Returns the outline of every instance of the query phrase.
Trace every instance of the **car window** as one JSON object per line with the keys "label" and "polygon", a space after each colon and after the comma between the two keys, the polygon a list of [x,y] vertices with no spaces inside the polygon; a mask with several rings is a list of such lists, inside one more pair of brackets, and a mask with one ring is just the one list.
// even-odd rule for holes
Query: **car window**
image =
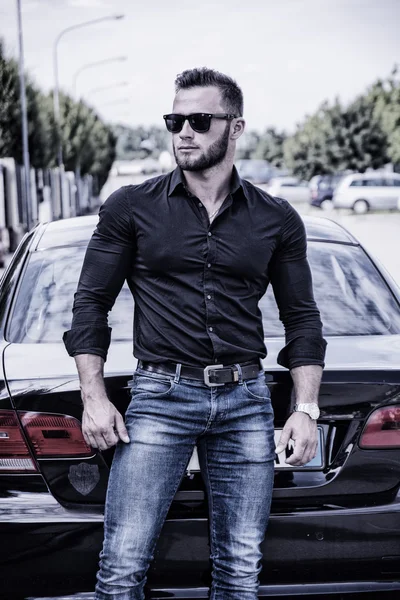
{"label": "car window", "polygon": [[359,179],[356,179],[351,182],[349,187],[362,187],[363,183],[363,180]]}
{"label": "car window", "polygon": [[[313,277],[314,296],[319,307],[324,328],[324,335],[330,336],[341,335],[374,335],[400,333],[400,307],[376,268],[360,247],[322,242],[308,242],[308,255]],[[283,327],[278,318],[278,312],[272,291],[270,288],[261,301],[264,329],[266,336],[283,335]]]}
{"label": "car window", "polygon": [[[372,335],[400,333],[400,308],[378,271],[360,247],[322,242],[310,242],[308,248],[309,260],[313,275],[315,297],[321,313],[325,335]],[[85,247],[70,247],[42,251],[31,254],[18,292],[6,338],[15,343],[40,343],[59,342],[64,331],[71,327],[73,300],[85,251]],[[125,283],[109,316],[113,340],[132,340],[133,302],[129,288]],[[278,316],[278,311],[271,287],[260,301],[265,337],[283,336],[284,330]]]}
{"label": "car window", "polygon": [[391,186],[396,187],[400,187],[400,179],[395,178],[390,180],[391,182]]}
{"label": "car window", "polygon": [[[10,340],[27,343],[34,342],[56,342],[60,340],[64,331],[70,329],[72,317],[71,309],[86,248],[81,246],[52,249],[34,253],[30,257],[17,298],[9,330]],[[109,316],[109,324],[113,329],[113,339],[121,340],[129,338],[129,332],[132,328],[133,312],[133,301],[129,288],[125,284]]]}
{"label": "car window", "polygon": [[362,180],[363,182],[363,187],[381,187],[385,184],[384,183],[383,179],[380,179],[375,178],[371,179],[366,179]]}

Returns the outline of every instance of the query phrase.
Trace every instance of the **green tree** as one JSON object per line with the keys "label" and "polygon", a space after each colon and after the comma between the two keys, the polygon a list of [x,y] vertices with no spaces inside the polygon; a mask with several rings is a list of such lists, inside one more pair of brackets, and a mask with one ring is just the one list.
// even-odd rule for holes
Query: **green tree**
{"label": "green tree", "polygon": [[308,116],[303,124],[299,125],[295,134],[284,142],[284,156],[286,166],[299,176],[308,179],[315,175],[331,173],[348,170],[363,172],[368,168],[375,169],[381,167],[388,162],[387,145],[387,136],[375,114],[375,104],[367,94],[355,99],[348,107],[344,108],[338,100],[331,106],[327,103],[323,104],[314,115]]}
{"label": "green tree", "polygon": [[[0,157],[13,157],[20,165],[23,161],[22,131],[19,72],[16,60],[5,57],[4,46],[0,40]],[[28,127],[28,141],[31,166],[36,167],[46,167],[50,165],[54,151],[54,137],[52,128],[46,114],[42,109],[46,99],[30,81],[26,75],[26,92]]]}
{"label": "green tree", "polygon": [[369,94],[375,106],[374,115],[378,120],[387,138],[388,147],[387,152],[389,158],[399,172],[400,170],[400,80],[398,68],[394,67],[391,74],[386,80],[376,82],[371,88]]}
{"label": "green tree", "polygon": [[277,129],[273,127],[269,127],[260,137],[258,144],[252,155],[253,158],[266,160],[275,167],[280,168],[284,166],[284,159],[283,144],[287,137],[286,133],[277,131]]}
{"label": "green tree", "polygon": [[65,169],[76,172],[82,175],[89,173],[97,177],[100,187],[105,183],[110,169],[115,158],[115,152],[116,140],[111,128],[103,122],[94,110],[82,101],[77,103],[68,95],[60,94],[60,103],[61,137]]}
{"label": "green tree", "polygon": [[112,128],[117,139],[116,155],[118,160],[129,160],[146,158],[151,155],[156,159],[162,151],[169,149],[171,144],[170,135],[164,127],[158,126],[142,127],[144,126],[130,127],[118,124]]}
{"label": "green tree", "polygon": [[239,138],[237,146],[236,157],[238,159],[248,159],[253,158],[257,148],[260,140],[260,133],[254,130],[248,130],[250,131],[245,131],[243,135]]}

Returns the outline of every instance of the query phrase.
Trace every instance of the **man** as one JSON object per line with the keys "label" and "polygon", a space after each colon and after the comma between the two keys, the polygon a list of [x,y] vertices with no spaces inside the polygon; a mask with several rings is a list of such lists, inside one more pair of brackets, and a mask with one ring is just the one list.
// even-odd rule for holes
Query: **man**
{"label": "man", "polygon": [[[291,437],[295,442],[294,454],[286,461],[293,465],[303,465],[315,456],[317,444],[317,402],[325,349],[318,309],[314,302],[302,220],[286,201],[273,198],[240,178],[233,165],[236,143],[244,130],[242,91],[230,77],[205,68],[186,71],[177,77],[173,113],[163,116],[171,136],[178,167],[173,173],[118,190],[101,206],[99,223],[87,251],[75,300],[72,329],[63,336],[69,353],[75,357],[81,383],[84,408],[82,426],[85,439],[93,447],[103,450],[117,443],[110,474],[105,511],[105,535],[96,587],[96,600],[142,600],[146,574],[162,526],[196,443],[210,507],[210,540],[213,565],[212,600],[256,600],[261,557],[260,546],[265,535],[272,492],[275,450],[272,405],[259,360],[266,355],[258,302],[271,281],[286,332],[286,345],[279,355],[279,362],[291,370],[298,409],[288,418],[277,451],[283,451]],[[132,398],[124,419],[108,400],[103,379],[103,367],[110,341],[107,316],[126,278],[135,300],[134,353],[139,361],[132,383]]]}

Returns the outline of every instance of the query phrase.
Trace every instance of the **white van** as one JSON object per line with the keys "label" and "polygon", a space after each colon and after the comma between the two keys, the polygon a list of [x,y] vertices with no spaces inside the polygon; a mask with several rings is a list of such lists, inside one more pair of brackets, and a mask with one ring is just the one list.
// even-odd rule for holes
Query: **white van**
{"label": "white van", "polygon": [[370,210],[382,210],[397,209],[400,201],[400,174],[392,173],[386,173],[368,172],[361,174],[352,174],[344,177],[337,187],[333,197],[333,204],[335,208],[351,208],[356,214],[363,214]]}

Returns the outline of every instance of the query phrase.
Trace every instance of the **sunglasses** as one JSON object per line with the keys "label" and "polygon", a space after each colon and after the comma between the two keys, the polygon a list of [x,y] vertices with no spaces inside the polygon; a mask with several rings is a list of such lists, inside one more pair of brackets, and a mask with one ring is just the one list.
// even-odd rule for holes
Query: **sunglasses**
{"label": "sunglasses", "polygon": [[205,133],[209,131],[211,123],[211,119],[214,118],[227,120],[231,120],[238,117],[233,114],[219,114],[195,113],[190,115],[172,114],[163,115],[167,130],[172,133],[179,133],[183,128],[185,120],[187,120],[194,131],[200,133]]}

